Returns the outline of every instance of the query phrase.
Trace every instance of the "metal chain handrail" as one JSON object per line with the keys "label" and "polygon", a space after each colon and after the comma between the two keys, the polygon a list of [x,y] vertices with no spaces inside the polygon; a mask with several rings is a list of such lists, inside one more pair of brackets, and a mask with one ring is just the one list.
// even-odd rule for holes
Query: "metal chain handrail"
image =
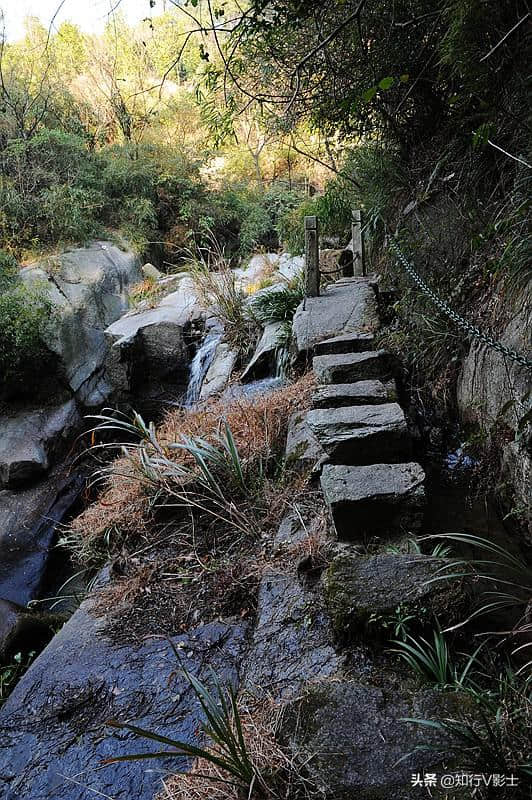
{"label": "metal chain handrail", "polygon": [[424,294],[430,298],[437,308],[468,334],[512,360],[527,368],[532,370],[532,359],[529,359],[504,345],[489,334],[484,333],[477,327],[463,318],[456,312],[440,297],[431,289],[410,263],[401,250],[394,235],[388,232],[387,238],[399,261],[407,273],[418,286]]}

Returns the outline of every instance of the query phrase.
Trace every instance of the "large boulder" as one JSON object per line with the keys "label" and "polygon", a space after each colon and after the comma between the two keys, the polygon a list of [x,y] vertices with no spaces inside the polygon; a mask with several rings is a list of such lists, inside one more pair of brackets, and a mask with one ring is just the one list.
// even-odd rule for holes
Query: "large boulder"
{"label": "large boulder", "polygon": [[0,440],[0,487],[18,488],[40,477],[47,472],[53,456],[66,445],[79,426],[81,419],[74,400],[70,400],[61,406],[19,413],[10,417],[0,416],[0,429],[2,433]]}
{"label": "large boulder", "polygon": [[21,270],[21,278],[26,284],[47,283],[55,312],[52,323],[45,336],[45,344],[57,357],[59,373],[64,377],[69,388],[81,403],[88,407],[100,405],[108,395],[108,388],[101,376],[107,348],[104,330],[128,309],[128,288],[141,278],[139,258],[133,253],[121,250],[111,242],[97,241],[84,248],[77,248],[51,257]]}
{"label": "large boulder", "polygon": [[377,303],[374,288],[366,281],[345,284],[337,283],[328,287],[319,297],[308,297],[297,309],[293,322],[293,338],[296,350],[299,355],[310,354],[315,346],[324,339],[331,338],[350,333],[374,333],[379,325]]}
{"label": "large boulder", "polygon": [[424,502],[424,472],[420,465],[415,463],[397,464],[374,464],[363,466],[325,465],[321,475],[321,485],[339,539],[360,541],[368,537],[384,533],[388,534],[415,533],[421,526]]}
{"label": "large boulder", "polygon": [[219,395],[223,392],[229,381],[238,358],[238,351],[230,346],[227,342],[220,341],[217,345],[213,359],[204,377],[201,388],[199,398],[201,400],[205,400],[212,396]]}
{"label": "large boulder", "polygon": [[241,377],[241,382],[247,382],[251,380],[269,376],[273,372],[275,374],[277,354],[282,343],[285,326],[284,322],[273,322],[267,324],[264,329],[253,356],[243,373]]}
{"label": "large boulder", "polygon": [[[4,800],[85,800],[89,797],[111,797],[115,800],[152,800],[162,787],[162,778],[171,771],[185,768],[188,760],[182,757],[120,762],[103,767],[102,761],[109,758],[160,750],[161,745],[125,732],[115,735],[105,724],[107,720],[127,721],[163,735],[198,744],[198,728],[201,720],[199,705],[187,681],[181,673],[170,642],[150,638],[139,645],[117,644],[106,635],[106,619],[92,617],[88,601],[70,619],[24,675],[1,710],[2,747],[0,753],[0,794]],[[173,646],[181,652],[181,664],[202,680],[212,684],[211,667],[222,682],[238,683],[238,666],[245,640],[246,625],[213,622],[172,639]]]}
{"label": "large boulder", "polygon": [[177,291],[170,293],[160,301],[156,307],[136,313],[127,313],[107,328],[105,332],[107,351],[105,362],[105,377],[114,395],[119,397],[137,392],[141,387],[149,382],[166,381],[172,383],[182,383],[187,377],[189,362],[186,334],[192,323],[201,319],[202,312],[190,279],[182,278]]}

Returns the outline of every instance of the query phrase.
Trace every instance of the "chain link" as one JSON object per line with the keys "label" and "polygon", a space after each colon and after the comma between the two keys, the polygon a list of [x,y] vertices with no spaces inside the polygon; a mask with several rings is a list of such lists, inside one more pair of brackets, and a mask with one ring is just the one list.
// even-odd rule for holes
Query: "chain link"
{"label": "chain link", "polygon": [[437,308],[470,336],[482,342],[492,349],[501,353],[506,357],[532,370],[532,360],[507,347],[488,334],[484,333],[477,327],[466,320],[457,313],[442,299],[432,290],[414,268],[404,255],[399,246],[396,239],[392,234],[388,234],[388,240],[398,260],[408,274],[426,296],[430,298]]}

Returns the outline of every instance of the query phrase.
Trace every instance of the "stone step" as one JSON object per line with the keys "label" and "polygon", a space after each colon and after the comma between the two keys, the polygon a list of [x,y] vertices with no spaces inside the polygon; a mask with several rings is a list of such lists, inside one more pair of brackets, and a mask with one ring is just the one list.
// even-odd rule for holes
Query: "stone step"
{"label": "stone step", "polygon": [[294,412],[290,417],[289,421],[285,454],[287,462],[293,467],[302,472],[312,471],[327,459],[327,455],[313,433],[308,424],[304,413],[300,412]]}
{"label": "stone step", "polygon": [[328,461],[336,464],[361,465],[380,463],[398,463],[409,459],[411,450],[411,441],[403,411],[397,403],[385,403],[378,405],[366,405],[335,408],[320,408],[309,411],[306,418],[307,424],[317,440],[328,456]]}
{"label": "stone step", "polygon": [[389,353],[383,350],[352,353],[321,355],[314,356],[313,367],[318,383],[323,384],[334,384],[351,383],[362,380],[391,377],[395,371],[394,357]]}
{"label": "stone step", "polygon": [[373,333],[365,333],[353,332],[322,340],[315,345],[314,350],[314,355],[342,354],[369,351],[373,349],[375,337]]}
{"label": "stone step", "polygon": [[424,471],[418,463],[401,463],[397,464],[378,463],[365,466],[325,465],[321,475],[321,486],[332,517],[338,538],[342,540],[360,540],[369,536],[381,534],[391,535],[417,531],[421,526],[424,503]]}
{"label": "stone step", "polygon": [[394,381],[390,381],[387,385],[377,380],[370,380],[344,384],[331,384],[318,387],[312,398],[312,408],[336,408],[345,406],[370,405],[388,403],[397,399]]}

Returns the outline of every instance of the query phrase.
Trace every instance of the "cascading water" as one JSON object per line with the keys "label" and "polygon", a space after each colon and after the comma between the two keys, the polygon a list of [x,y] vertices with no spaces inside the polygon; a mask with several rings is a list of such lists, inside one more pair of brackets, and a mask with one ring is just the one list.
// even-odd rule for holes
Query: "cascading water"
{"label": "cascading water", "polygon": [[199,398],[203,381],[215,354],[216,348],[221,338],[221,334],[217,332],[210,332],[205,337],[198,349],[191,363],[190,370],[189,380],[185,402],[186,407],[192,406]]}

